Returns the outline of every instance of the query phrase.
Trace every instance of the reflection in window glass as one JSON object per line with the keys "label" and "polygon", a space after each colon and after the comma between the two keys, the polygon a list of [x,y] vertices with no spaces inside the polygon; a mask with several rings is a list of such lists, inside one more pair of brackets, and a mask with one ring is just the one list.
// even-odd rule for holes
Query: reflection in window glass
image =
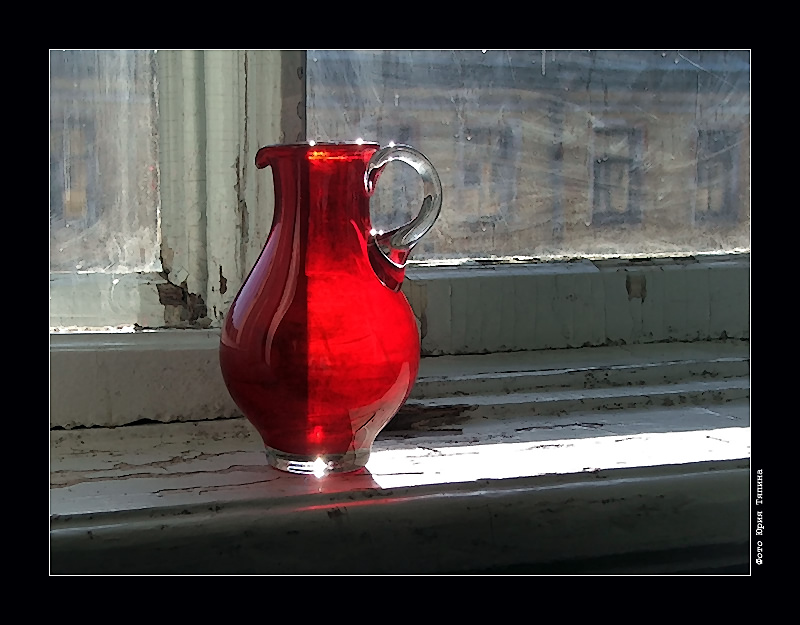
{"label": "reflection in window glass", "polygon": [[595,226],[640,224],[642,220],[641,182],[642,164],[642,132],[638,129],[623,127],[601,127],[595,129],[592,162],[593,191],[591,224]]}
{"label": "reflection in window glass", "polygon": [[724,223],[735,223],[739,217],[739,208],[737,189],[739,182],[737,147],[739,143],[738,134],[736,130],[700,129],[698,133],[697,160],[697,200],[695,217],[698,221],[711,220]]}
{"label": "reflection in window glass", "polygon": [[50,270],[61,272],[118,272],[158,270],[158,157],[157,152],[155,54],[151,51],[50,51]]}
{"label": "reflection in window glass", "polygon": [[[308,51],[308,138],[318,140],[404,141],[405,136],[434,162],[445,186],[441,219],[417,249],[414,258],[531,256],[550,257],[684,254],[749,250],[750,241],[749,123],[750,55],[745,51]],[[393,163],[382,177],[372,204],[374,219],[384,229],[412,216],[416,206],[403,207],[415,184],[413,171]],[[393,177],[406,176],[405,182],[388,183]]]}

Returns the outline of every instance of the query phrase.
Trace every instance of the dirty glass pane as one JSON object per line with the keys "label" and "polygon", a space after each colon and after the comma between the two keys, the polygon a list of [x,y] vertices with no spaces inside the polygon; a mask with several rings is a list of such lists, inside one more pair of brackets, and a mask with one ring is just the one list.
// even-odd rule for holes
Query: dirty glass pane
{"label": "dirty glass pane", "polygon": [[50,51],[50,272],[121,272],[158,270],[158,156],[157,151],[155,53],[151,51]]}
{"label": "dirty glass pane", "polygon": [[[364,140],[408,142],[426,154],[438,169],[445,190],[441,219],[415,250],[416,259],[523,256],[545,257],[670,255],[750,250],[750,51],[552,51],[548,50],[404,51],[346,51],[312,50],[308,54],[308,138],[318,140]],[[392,163],[381,177],[373,204],[373,220],[377,229],[397,225],[410,218],[421,187],[412,169]]]}

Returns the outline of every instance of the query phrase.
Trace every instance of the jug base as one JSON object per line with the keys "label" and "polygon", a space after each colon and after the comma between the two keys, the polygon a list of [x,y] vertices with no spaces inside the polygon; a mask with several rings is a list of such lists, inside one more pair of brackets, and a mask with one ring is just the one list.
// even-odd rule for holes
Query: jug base
{"label": "jug base", "polygon": [[269,447],[265,447],[266,454],[268,463],[275,468],[284,471],[298,474],[313,475],[320,477],[332,473],[344,473],[356,471],[364,467],[370,457],[370,450],[361,450],[348,452],[343,454],[300,455],[283,452]]}

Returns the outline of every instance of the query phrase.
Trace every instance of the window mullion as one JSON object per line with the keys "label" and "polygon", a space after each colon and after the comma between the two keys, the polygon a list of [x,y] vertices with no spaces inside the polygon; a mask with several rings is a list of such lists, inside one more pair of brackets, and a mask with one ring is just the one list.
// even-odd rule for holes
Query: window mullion
{"label": "window mullion", "polygon": [[306,50],[281,51],[260,50],[247,52],[243,67],[246,83],[245,117],[242,132],[243,139],[239,193],[239,202],[242,207],[244,216],[241,239],[244,274],[232,283],[227,282],[227,288],[233,288],[235,294],[250,268],[254,265],[263,248],[271,226],[274,202],[274,196],[271,171],[258,170],[254,163],[255,154],[260,147],[273,144],[306,141]]}
{"label": "window mullion", "polygon": [[206,183],[207,203],[206,207],[207,263],[208,282],[205,297],[208,315],[214,323],[220,321],[236,293],[232,286],[239,282],[243,272],[242,244],[247,216],[246,207],[240,200],[241,177],[245,161],[248,157],[243,148],[246,119],[247,78],[244,74],[246,52],[206,51],[205,57],[206,161]]}
{"label": "window mullion", "polygon": [[264,145],[305,139],[305,51],[167,51],[160,54],[161,106],[163,229],[162,257],[171,283],[203,298],[212,325],[219,325],[234,296],[262,248],[270,227],[273,201],[271,175],[265,172],[257,173],[253,163],[255,152]]}
{"label": "window mullion", "polygon": [[159,131],[160,135],[162,263],[171,283],[177,286],[184,284],[188,292],[204,294],[207,282],[205,210],[206,200],[205,182],[206,176],[206,158],[204,53],[200,51],[161,51],[158,56],[159,78]]}

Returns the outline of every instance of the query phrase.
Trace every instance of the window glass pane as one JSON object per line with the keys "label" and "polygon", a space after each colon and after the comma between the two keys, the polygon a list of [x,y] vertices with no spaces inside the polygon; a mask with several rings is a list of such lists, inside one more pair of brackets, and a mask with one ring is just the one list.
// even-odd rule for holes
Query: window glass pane
{"label": "window glass pane", "polygon": [[158,245],[158,156],[157,152],[155,54],[151,51],[50,51],[50,270],[60,272],[111,272],[150,271],[160,269]]}
{"label": "window glass pane", "polygon": [[[364,139],[381,142],[408,142],[426,154],[436,166],[445,188],[441,219],[415,250],[415,259],[478,256],[528,256],[551,257],[679,254],[747,250],[750,244],[750,51],[310,51],[308,55],[308,138],[323,141]],[[385,229],[410,218],[416,207],[409,205],[422,189],[412,169],[401,164],[390,164],[381,178],[372,205],[374,226]]]}

